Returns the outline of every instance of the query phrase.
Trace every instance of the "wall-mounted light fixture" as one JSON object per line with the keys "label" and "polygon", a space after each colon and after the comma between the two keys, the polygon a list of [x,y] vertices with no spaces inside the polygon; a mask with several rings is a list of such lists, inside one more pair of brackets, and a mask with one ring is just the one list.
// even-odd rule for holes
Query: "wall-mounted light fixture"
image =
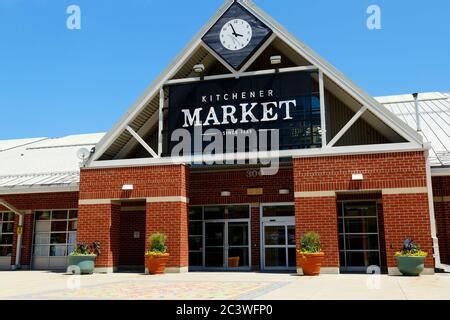
{"label": "wall-mounted light fixture", "polygon": [[205,70],[205,66],[202,64],[196,64],[196,66],[195,64],[193,68],[194,72],[195,72],[199,74],[203,73]]}
{"label": "wall-mounted light fixture", "polygon": [[275,55],[277,56],[271,56],[270,59],[271,64],[274,65],[281,64],[282,60],[282,57],[279,55]]}
{"label": "wall-mounted light fixture", "polygon": [[229,191],[222,191],[221,194],[222,197],[227,197],[231,196],[231,192]]}
{"label": "wall-mounted light fixture", "polygon": [[133,184],[125,184],[122,186],[122,190],[125,191],[130,191],[134,189],[134,188]]}
{"label": "wall-mounted light fixture", "polygon": [[279,194],[282,195],[286,195],[290,193],[290,190],[288,189],[279,189]]}
{"label": "wall-mounted light fixture", "polygon": [[352,180],[355,181],[362,181],[364,178],[362,173],[355,173],[353,174],[352,175]]}

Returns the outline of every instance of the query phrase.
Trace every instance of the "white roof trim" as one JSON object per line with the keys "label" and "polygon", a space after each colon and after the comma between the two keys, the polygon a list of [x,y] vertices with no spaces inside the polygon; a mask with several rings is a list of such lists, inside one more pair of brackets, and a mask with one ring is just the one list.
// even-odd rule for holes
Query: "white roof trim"
{"label": "white roof trim", "polygon": [[47,193],[75,192],[79,192],[79,184],[75,185],[67,186],[38,186],[26,187],[0,188],[0,197],[3,195],[26,194]]}
{"label": "white roof trim", "polygon": [[[367,106],[369,110],[408,141],[416,143],[418,147],[423,145],[423,139],[419,134],[398,118],[381,104],[363,90],[358,87],[343,74],[316,53],[259,8],[251,0],[236,0],[253,14],[270,27],[277,36],[293,48],[294,50],[320,69],[324,74],[341,87],[358,101],[362,104]],[[190,56],[202,43],[201,38],[233,3],[233,0],[226,0],[220,9],[210,19],[185,48],[166,69],[148,88],[142,96],[138,99],[112,128],[101,140],[97,145],[94,155],[88,160],[87,167],[94,161],[99,159],[121,133],[125,130],[127,125],[134,119],[145,105],[158,93],[161,86],[175,74],[184,63],[188,60]]]}

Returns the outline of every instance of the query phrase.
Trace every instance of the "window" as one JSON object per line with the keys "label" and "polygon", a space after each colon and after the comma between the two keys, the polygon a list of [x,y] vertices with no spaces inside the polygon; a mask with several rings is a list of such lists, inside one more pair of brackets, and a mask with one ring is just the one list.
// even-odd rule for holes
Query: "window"
{"label": "window", "polygon": [[12,254],[12,249],[14,230],[15,214],[11,212],[0,212],[0,257],[10,257]]}
{"label": "window", "polygon": [[47,257],[57,257],[66,256],[75,249],[76,241],[77,219],[77,210],[56,210],[52,211],[40,211],[35,213],[36,220],[35,224],[34,247],[34,256]]}
{"label": "window", "polygon": [[373,265],[380,265],[380,250],[377,205],[375,201],[361,201],[351,202],[346,202],[338,203],[338,219],[339,239],[340,257],[341,271],[365,271],[368,266]]}
{"label": "window", "polygon": [[263,209],[263,217],[282,217],[295,216],[295,207],[290,205],[276,205],[272,206],[264,206]]}

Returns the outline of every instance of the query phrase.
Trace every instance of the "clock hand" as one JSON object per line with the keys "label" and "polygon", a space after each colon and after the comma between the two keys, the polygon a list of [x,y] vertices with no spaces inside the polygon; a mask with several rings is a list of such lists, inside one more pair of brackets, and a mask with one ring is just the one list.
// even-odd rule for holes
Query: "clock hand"
{"label": "clock hand", "polygon": [[232,24],[230,22],[229,24],[233,31],[234,32],[232,32],[235,37],[237,37],[237,34]]}

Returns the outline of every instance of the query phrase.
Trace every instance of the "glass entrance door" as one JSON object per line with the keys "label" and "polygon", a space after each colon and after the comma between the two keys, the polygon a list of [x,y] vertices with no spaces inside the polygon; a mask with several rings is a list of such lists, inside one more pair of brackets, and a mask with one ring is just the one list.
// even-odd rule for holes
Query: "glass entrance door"
{"label": "glass entrance door", "polygon": [[205,224],[205,268],[210,269],[225,269],[230,270],[249,269],[250,244],[249,231],[249,221],[207,221]]}
{"label": "glass entrance door", "polygon": [[264,270],[287,270],[296,268],[296,256],[295,233],[295,225],[289,222],[280,223],[278,222],[264,222],[263,225],[264,261]]}
{"label": "glass entrance door", "polygon": [[272,204],[263,204],[261,207],[261,243],[262,269],[267,270],[296,270],[296,249],[295,226],[295,206],[290,203],[274,203]]}
{"label": "glass entrance door", "polygon": [[249,221],[234,222],[236,221],[231,222],[227,222],[228,227],[227,230],[227,239],[228,243],[227,248],[227,266],[229,270],[236,269],[247,269],[250,267],[249,260],[250,250],[249,243],[250,239],[249,234]]}
{"label": "glass entrance door", "polygon": [[225,222],[205,222],[205,268],[225,268]]}
{"label": "glass entrance door", "polygon": [[346,272],[365,272],[368,266],[375,265],[380,266],[380,250],[378,222],[377,205],[375,201],[360,201],[356,202],[346,202],[338,203],[339,242],[341,271]]}

